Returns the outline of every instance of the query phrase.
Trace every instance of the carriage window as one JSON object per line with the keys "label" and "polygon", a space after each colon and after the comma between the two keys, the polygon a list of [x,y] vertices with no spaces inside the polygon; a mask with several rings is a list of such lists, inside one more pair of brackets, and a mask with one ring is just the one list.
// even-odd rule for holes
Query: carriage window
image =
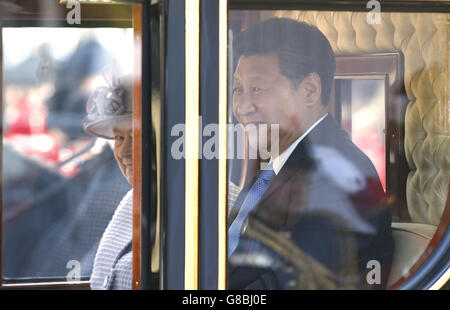
{"label": "carriage window", "polygon": [[[447,149],[441,147],[449,137],[447,89],[448,51],[447,33],[448,13],[398,13],[382,12],[374,19],[369,18],[367,12],[315,11],[258,11],[230,10],[228,19],[229,31],[228,112],[232,130],[228,130],[228,206],[227,233],[228,289],[384,289],[397,287],[419,268],[431,253],[448,225],[446,204],[449,188],[448,179],[442,175]],[[410,28],[419,19],[419,27]]]}
{"label": "carriage window", "polygon": [[386,155],[385,140],[386,125],[385,118],[385,97],[384,80],[371,80],[356,79],[352,80],[341,80],[339,86],[340,96],[341,127],[349,133],[353,142],[357,146],[362,149],[373,163],[377,171],[384,190],[386,187],[386,168],[385,159]]}
{"label": "carriage window", "polygon": [[72,270],[79,270],[79,276],[84,278],[90,276],[98,243],[119,202],[130,188],[114,159],[112,144],[107,140],[89,135],[82,129],[82,122],[86,115],[86,104],[91,93],[98,87],[108,85],[104,77],[114,73],[103,71],[116,61],[129,75],[132,56],[132,31],[125,29],[99,29],[95,30],[44,28],[5,28],[3,32],[4,60],[4,91],[5,97],[4,112],[3,145],[4,211],[3,215],[4,235],[3,275],[5,280],[24,278],[64,278]]}
{"label": "carriage window", "polygon": [[[3,190],[3,255],[2,259],[3,283],[42,282],[62,281],[69,282],[89,280],[93,271],[96,254],[101,246],[104,233],[113,216],[124,198],[129,196],[132,177],[131,119],[133,58],[133,28],[127,28],[7,27],[3,26],[2,36],[3,56],[3,145],[3,164],[2,168]],[[131,225],[128,229],[131,243]],[[104,278],[94,280],[104,283]],[[113,234],[103,238],[115,238]],[[118,151],[117,143],[123,145]],[[125,212],[125,207],[118,211]]]}

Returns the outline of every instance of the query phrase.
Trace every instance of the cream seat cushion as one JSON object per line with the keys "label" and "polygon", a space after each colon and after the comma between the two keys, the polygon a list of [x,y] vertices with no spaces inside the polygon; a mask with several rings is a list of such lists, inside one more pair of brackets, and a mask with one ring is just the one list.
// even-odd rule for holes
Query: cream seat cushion
{"label": "cream seat cushion", "polygon": [[392,223],[392,228],[395,247],[391,271],[388,282],[388,286],[392,285],[403,276],[409,276],[409,271],[423,253],[431,240],[435,232],[437,227],[433,225],[414,223]]}

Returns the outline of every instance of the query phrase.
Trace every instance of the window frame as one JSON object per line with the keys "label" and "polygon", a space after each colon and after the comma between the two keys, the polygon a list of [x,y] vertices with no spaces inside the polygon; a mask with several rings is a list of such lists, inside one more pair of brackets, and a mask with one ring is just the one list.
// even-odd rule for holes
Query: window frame
{"label": "window frame", "polygon": [[[412,272],[409,277],[403,277],[389,289],[439,289],[449,283],[450,275],[450,229],[449,225],[450,219],[450,192],[440,223],[431,241],[426,250],[421,257],[411,269]],[[259,10],[307,10],[362,11],[367,12],[367,1],[356,0],[351,2],[347,1],[311,0],[228,0],[228,9],[237,11],[242,10],[252,11]],[[424,13],[429,12],[450,13],[450,1],[429,1],[407,0],[391,1],[383,1],[383,12],[420,12]],[[226,266],[221,268],[226,270]],[[219,245],[223,247],[227,245]]]}
{"label": "window frame", "polygon": [[[199,8],[200,31],[195,36],[205,35],[207,30],[218,46],[219,56],[208,63],[202,55],[213,48],[201,40],[198,64],[200,73],[198,86],[187,85],[186,59],[170,51],[185,51],[185,25],[175,21],[184,18],[186,0],[163,0],[159,2],[161,18],[161,130],[162,134],[161,149],[162,174],[161,179],[161,212],[160,289],[185,288],[184,282],[186,243],[185,214],[190,209],[186,207],[186,180],[197,183],[199,200],[190,207],[199,213],[192,223],[199,233],[197,240],[192,240],[197,252],[193,263],[211,260],[211,264],[197,266],[197,288],[206,288],[211,285],[202,280],[213,274],[218,289],[226,289],[227,242],[226,219],[227,163],[225,159],[214,160],[210,164],[197,163],[197,178],[186,179],[186,164],[184,160],[176,161],[170,157],[170,130],[175,123],[183,122],[187,107],[186,87],[196,87],[199,95],[199,113],[206,113],[223,125],[227,123],[227,48],[228,10],[290,9],[317,10],[353,10],[366,11],[366,1],[334,1],[312,0],[308,1],[280,0],[201,0]],[[146,194],[151,183],[149,165],[153,159],[148,149],[151,133],[151,107],[142,105],[133,111],[134,122],[141,117],[141,131],[132,133],[134,141],[140,140],[142,144],[135,143],[133,150],[133,164],[142,168],[142,179],[135,175],[140,192],[133,195],[133,288],[138,289],[150,288],[151,277],[148,263],[151,257],[151,250],[148,245],[149,227],[143,224],[150,216],[150,198]],[[401,289],[438,288],[448,283],[450,231],[448,224],[450,220],[450,192],[444,214],[429,247],[413,268],[414,272],[395,287]],[[142,53],[135,63],[141,83],[133,85],[142,102],[149,102],[152,94],[145,94],[145,89],[150,90],[149,60],[144,48],[150,48],[149,31],[145,27],[149,4],[135,14],[142,14],[141,25],[136,21],[135,27],[141,30]],[[426,12],[450,12],[450,1],[403,1],[383,1],[383,11]],[[89,289],[89,282],[73,283],[58,282],[40,283],[3,284],[0,273],[0,289],[30,288],[35,289]],[[218,88],[206,93],[208,76],[218,79]],[[221,149],[225,153],[226,133],[222,129],[219,133]],[[93,18],[91,22],[83,25],[106,25],[111,21]],[[208,230],[198,227],[208,220],[216,233],[208,235]],[[218,26],[205,17],[205,11],[219,17]],[[218,181],[217,190],[211,191],[206,181],[210,178]],[[22,17],[17,25],[31,25],[38,22]],[[217,99],[219,103],[213,110],[208,110],[207,103]],[[121,1],[128,3],[146,3],[150,1]],[[180,217],[183,224],[179,227],[175,226]],[[207,207],[218,206],[212,213]],[[134,96],[133,104],[137,104],[139,97]],[[3,144],[0,148],[0,160],[3,155]],[[181,249],[168,249],[179,244]],[[61,14],[59,23],[66,23]],[[2,97],[3,82],[0,88],[0,99]],[[3,76],[0,64],[0,83]],[[3,198],[3,189],[0,189],[0,198]],[[52,23],[58,24],[54,15]],[[135,40],[139,41],[140,37],[135,35]],[[175,89],[181,94],[173,94]],[[182,181],[177,181],[181,173]],[[214,251],[205,251],[209,247]]]}
{"label": "window frame", "polygon": [[[142,20],[142,16],[134,17],[140,12],[139,7],[147,6],[147,1],[121,1],[121,3],[107,4],[99,4],[81,3],[83,22],[79,25],[68,25],[66,21],[67,10],[64,3],[57,5],[51,0],[45,0],[46,4],[21,0],[15,0],[15,4],[27,10],[31,15],[18,13],[1,16],[0,26],[0,103],[3,107],[3,80],[2,29],[9,27],[61,27],[84,28],[108,27],[131,28],[139,26],[142,28],[142,24],[136,24],[135,19]],[[133,137],[146,144],[152,133],[141,133],[149,127],[139,124],[143,112],[149,112],[149,107],[142,107],[142,99],[149,98],[148,94],[142,93],[142,84],[136,79],[148,75],[149,68],[143,66],[147,58],[142,45],[137,46],[136,41],[141,42],[143,29],[134,29],[135,47],[134,46],[136,56],[136,48],[140,48],[135,59],[135,68],[140,68],[139,75],[134,74],[133,79],[133,128],[142,128],[143,131],[133,130]],[[0,290],[17,289],[49,289],[90,290],[90,281],[66,282],[49,281],[45,282],[36,282],[4,283],[3,276],[3,186],[0,190]],[[139,260],[141,256],[141,236],[147,233],[149,227],[145,227],[142,232],[133,230],[133,288],[141,288],[141,275],[148,277],[150,273],[142,272]],[[139,226],[148,214],[144,212],[141,217],[141,210],[149,210],[148,204],[148,195],[136,194],[133,197],[133,221],[139,220]],[[142,148],[140,144],[134,143],[133,152],[133,165],[143,167],[151,161],[150,157],[141,158],[148,155],[148,148]],[[140,175],[134,173],[133,180],[139,189],[150,185],[150,179],[141,179]],[[3,163],[3,143],[0,147],[0,159]],[[55,10],[44,10],[49,6],[54,6]],[[0,109],[0,117],[3,117],[3,109]],[[0,131],[3,137],[3,126]],[[146,119],[151,119],[150,113]],[[136,159],[134,153],[138,154]],[[148,43],[147,39],[144,44]]]}
{"label": "window frame", "polygon": [[[164,131],[163,151],[162,210],[161,244],[162,248],[162,289],[225,289],[226,241],[226,156],[205,161],[194,158],[188,158],[177,160],[171,156],[171,146],[178,136],[171,136],[171,130],[179,123],[186,124],[185,145],[198,144],[198,129],[209,123],[219,124],[219,153],[223,155],[226,150],[226,128],[220,126],[226,125],[227,99],[227,0],[164,0],[162,4],[162,44],[162,92]],[[203,116],[202,125],[196,126],[197,118]],[[185,51],[185,57],[180,57],[179,51]],[[186,25],[176,21],[186,19]]]}
{"label": "window frame", "polygon": [[[408,101],[404,85],[404,59],[401,52],[391,52],[387,53],[373,53],[349,55],[336,55],[336,70],[334,78],[334,89],[332,91],[335,95],[330,103],[331,112],[336,114],[335,119],[341,125],[342,116],[344,109],[352,108],[347,103],[341,102],[342,96],[342,88],[337,88],[341,81],[363,79],[379,79],[384,81],[385,97],[385,160],[386,174],[385,178],[386,190],[390,195],[393,194],[400,202],[396,205],[392,215],[398,217],[401,221],[410,219],[408,213],[406,206],[406,182],[409,169],[406,159],[403,145],[405,136],[404,130],[405,116]],[[339,94],[341,98],[336,98]]]}
{"label": "window frame", "polygon": [[[152,183],[157,181],[152,171],[152,164],[156,164],[156,150],[151,150],[156,144],[153,126],[152,95],[152,54],[150,16],[159,16],[159,3],[154,4],[144,0],[142,4],[133,6],[134,52],[135,50],[133,86],[133,166],[141,169],[133,169],[133,208],[132,264],[132,289],[136,290],[145,289],[158,289],[157,276],[151,272],[153,245],[151,241],[151,222],[157,216],[152,212],[157,212],[157,198],[152,196]],[[155,239],[155,243],[161,241]]]}

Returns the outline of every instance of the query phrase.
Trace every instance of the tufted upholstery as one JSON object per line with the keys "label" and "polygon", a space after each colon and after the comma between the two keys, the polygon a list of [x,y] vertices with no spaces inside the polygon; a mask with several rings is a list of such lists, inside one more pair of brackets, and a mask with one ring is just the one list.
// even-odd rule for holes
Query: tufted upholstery
{"label": "tufted upholstery", "polygon": [[405,122],[405,151],[410,171],[408,176],[406,192],[409,213],[413,222],[438,225],[445,205],[450,177],[450,119],[448,91],[449,77],[448,65],[449,57],[448,37],[450,33],[450,14],[426,13],[381,13],[381,24],[369,24],[366,20],[367,13],[363,12],[290,11],[264,11],[261,18],[266,19],[274,16],[291,18],[317,26],[328,38],[336,54],[355,54],[381,52],[403,51],[405,61],[405,87],[409,100]]}

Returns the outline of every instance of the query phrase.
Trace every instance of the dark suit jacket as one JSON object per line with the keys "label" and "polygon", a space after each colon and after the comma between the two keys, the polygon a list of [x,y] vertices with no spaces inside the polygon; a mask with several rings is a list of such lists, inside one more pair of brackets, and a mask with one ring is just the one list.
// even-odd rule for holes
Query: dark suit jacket
{"label": "dark suit jacket", "polygon": [[[269,187],[256,207],[252,210],[237,249],[229,259],[228,281],[230,289],[286,289],[385,288],[392,258],[393,246],[390,212],[386,206],[384,193],[375,168],[367,156],[352,143],[347,133],[341,129],[329,114],[299,143],[280,171],[273,179]],[[257,177],[256,175],[244,188],[236,200],[234,210],[239,210],[248,191]],[[235,214],[230,215],[229,224],[233,221]]]}

